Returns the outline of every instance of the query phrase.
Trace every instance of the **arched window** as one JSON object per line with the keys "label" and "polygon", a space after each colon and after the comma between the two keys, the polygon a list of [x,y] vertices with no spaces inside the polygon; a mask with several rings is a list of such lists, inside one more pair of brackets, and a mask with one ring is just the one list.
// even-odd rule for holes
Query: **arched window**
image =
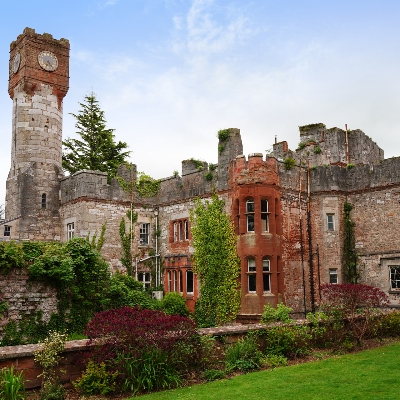
{"label": "arched window", "polygon": [[247,271],[248,275],[248,292],[251,293],[256,293],[256,260],[253,258],[249,258],[248,261],[248,267]]}
{"label": "arched window", "polygon": [[268,200],[264,199],[262,199],[261,202],[261,231],[264,232],[269,232],[269,223],[268,218],[269,214],[268,207]]}
{"label": "arched window", "polygon": [[194,290],[193,273],[193,271],[189,270],[187,270],[186,273],[186,293],[189,294],[193,294]]}
{"label": "arched window", "polygon": [[46,209],[47,204],[46,203],[46,195],[44,192],[42,195],[41,203],[42,209]]}
{"label": "arched window", "polygon": [[183,277],[182,270],[179,270],[179,292],[182,293],[183,293]]}
{"label": "arched window", "polygon": [[262,261],[263,267],[263,292],[270,292],[271,290],[271,285],[270,274],[271,276],[270,267],[270,259],[266,257],[264,257]]}
{"label": "arched window", "polygon": [[171,272],[172,271],[168,271],[168,275],[167,273],[168,279],[168,292],[171,292],[172,285]]}
{"label": "arched window", "polygon": [[246,214],[247,228],[247,232],[254,232],[254,200],[252,199],[250,199],[246,201]]}

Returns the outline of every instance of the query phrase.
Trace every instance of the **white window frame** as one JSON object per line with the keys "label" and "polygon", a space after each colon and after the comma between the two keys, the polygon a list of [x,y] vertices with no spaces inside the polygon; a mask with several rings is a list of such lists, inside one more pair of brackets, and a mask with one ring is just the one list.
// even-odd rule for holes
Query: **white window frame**
{"label": "white window frame", "polygon": [[[186,293],[189,294],[193,294],[194,292],[194,274],[192,270],[187,270],[186,273]],[[192,277],[191,279],[192,283],[192,287],[190,292],[189,290],[188,281],[188,274],[190,273]]]}
{"label": "white window frame", "polygon": [[[270,293],[271,291],[271,274],[270,263],[270,259],[266,257],[264,257],[262,261],[263,265],[263,292],[266,293]],[[269,289],[267,290],[265,290],[264,279],[268,278],[268,285]]]}
{"label": "white window frame", "polygon": [[[246,202],[246,228],[248,233],[253,232],[255,232],[255,206],[254,199],[248,199]],[[252,222],[253,228],[251,229],[249,229],[250,221],[252,218]],[[252,212],[251,210],[249,206],[251,203],[252,205]]]}
{"label": "white window frame", "polygon": [[[248,293],[256,293],[257,284],[256,271],[256,259],[254,258],[248,258],[247,261],[247,266],[248,286],[247,284]],[[250,290],[250,282],[253,278],[254,280],[255,290]]]}
{"label": "white window frame", "polygon": [[187,218],[185,221],[184,219],[184,240],[189,240],[189,226]]}
{"label": "white window frame", "polygon": [[[267,199],[261,199],[260,203],[261,211],[261,231],[264,232],[269,232],[269,204]],[[267,211],[263,211],[262,206],[262,202],[266,202],[267,207]],[[265,219],[266,221],[266,227],[267,228],[263,229],[263,225],[262,221]]]}
{"label": "white window frame", "polygon": [[67,228],[67,239],[68,241],[72,239],[74,237],[75,231],[75,223],[73,222],[69,223],[68,222],[66,226]]}
{"label": "white window frame", "polygon": [[149,245],[150,241],[150,223],[142,223],[140,224],[140,228],[139,237],[140,245]]}
{"label": "white window frame", "polygon": [[327,219],[327,230],[330,231],[335,231],[335,214],[331,213],[327,213],[329,214],[326,214]]}
{"label": "white window frame", "polygon": [[149,288],[150,288],[151,284],[151,273],[149,272],[139,272],[138,277],[138,281],[142,283],[144,289]]}
{"label": "white window frame", "polygon": [[336,268],[331,268],[333,269],[329,269],[329,283],[332,284],[338,284],[338,269]]}
{"label": "white window frame", "polygon": [[400,291],[400,265],[389,265],[389,273],[390,287],[390,291]]}

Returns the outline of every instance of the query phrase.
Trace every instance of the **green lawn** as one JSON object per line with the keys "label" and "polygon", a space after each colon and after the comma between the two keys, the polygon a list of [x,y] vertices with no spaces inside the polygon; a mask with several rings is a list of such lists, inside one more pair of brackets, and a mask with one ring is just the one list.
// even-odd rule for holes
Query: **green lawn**
{"label": "green lawn", "polygon": [[260,399],[286,400],[299,399],[330,399],[360,399],[364,400],[377,399],[400,399],[400,344],[398,343],[370,350],[309,363],[252,373],[209,383],[141,396],[147,400],[156,399],[221,399],[225,400]]}

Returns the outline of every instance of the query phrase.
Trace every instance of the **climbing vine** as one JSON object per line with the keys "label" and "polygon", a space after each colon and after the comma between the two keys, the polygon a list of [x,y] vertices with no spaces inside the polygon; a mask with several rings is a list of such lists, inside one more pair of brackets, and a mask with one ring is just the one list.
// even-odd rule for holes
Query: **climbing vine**
{"label": "climbing vine", "polygon": [[223,130],[219,130],[217,135],[220,143],[218,147],[219,154],[221,154],[225,147],[227,140],[229,139],[230,129],[221,129]]}
{"label": "climbing vine", "polygon": [[229,217],[224,211],[224,201],[220,199],[213,193],[212,200],[203,203],[199,198],[196,202],[195,207],[191,212],[190,217],[192,224],[192,231],[194,251],[193,257],[194,263],[194,271],[197,275],[200,282],[200,299],[196,305],[195,316],[200,326],[212,326],[234,320],[240,308],[240,290],[239,286],[240,262],[236,248],[236,237],[232,222]]}
{"label": "climbing vine", "polygon": [[122,245],[122,250],[123,254],[121,259],[121,263],[126,267],[127,273],[129,276],[133,276],[133,257],[131,249],[131,243],[134,237],[134,232],[133,227],[136,222],[138,218],[138,214],[133,210],[133,203],[131,209],[125,214],[130,222],[129,227],[127,232],[125,218],[122,218],[120,223],[119,232],[120,237]]}
{"label": "climbing vine", "polygon": [[355,224],[350,217],[350,213],[353,207],[351,204],[346,202],[344,206],[344,263],[346,278],[349,283],[357,283],[359,276],[359,272],[357,266],[358,260],[358,256],[355,250],[355,239],[354,228]]}

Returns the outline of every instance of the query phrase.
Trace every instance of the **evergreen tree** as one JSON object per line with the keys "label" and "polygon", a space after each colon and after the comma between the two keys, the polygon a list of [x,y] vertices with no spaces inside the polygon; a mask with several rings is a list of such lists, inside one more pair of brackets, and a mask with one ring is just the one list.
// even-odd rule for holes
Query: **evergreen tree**
{"label": "evergreen tree", "polygon": [[116,175],[118,167],[120,164],[125,162],[130,152],[124,151],[127,147],[126,142],[120,142],[116,143],[114,139],[114,129],[107,129],[103,111],[100,108],[99,103],[93,91],[91,94],[85,96],[84,103],[80,103],[81,109],[78,114],[71,113],[77,120],[75,127],[78,129],[77,133],[81,139],[73,139],[69,138],[63,142],[64,149],[62,163],[63,168],[71,174],[84,169],[106,172],[109,180]]}

